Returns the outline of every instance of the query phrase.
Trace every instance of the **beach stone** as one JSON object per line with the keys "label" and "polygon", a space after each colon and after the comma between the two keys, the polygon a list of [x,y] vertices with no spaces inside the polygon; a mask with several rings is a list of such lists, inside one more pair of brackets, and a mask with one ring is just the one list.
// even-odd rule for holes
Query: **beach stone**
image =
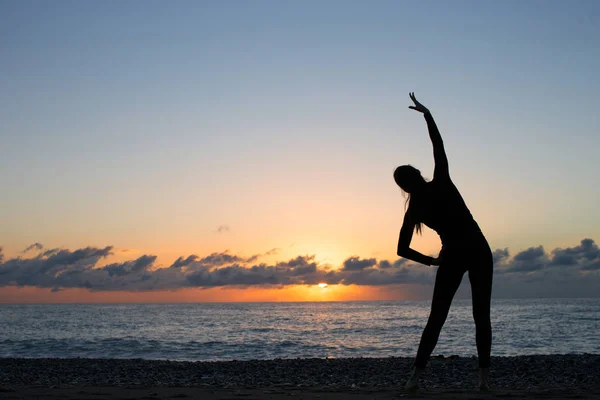
{"label": "beach stone", "polygon": [[[9,388],[13,386],[38,385],[42,387],[97,386],[142,387],[188,387],[243,388],[309,387],[336,388],[383,388],[403,385],[408,376],[414,359],[398,357],[384,358],[318,359],[287,359],[217,362],[186,362],[158,360],[80,359],[26,359],[0,358],[0,388]],[[547,389],[600,391],[600,355],[578,355],[523,356],[519,357],[492,357],[490,376],[492,387],[512,389]],[[422,387],[463,389],[477,387],[477,368],[472,367],[477,358],[452,356],[442,357],[432,357],[430,366],[424,373]]]}

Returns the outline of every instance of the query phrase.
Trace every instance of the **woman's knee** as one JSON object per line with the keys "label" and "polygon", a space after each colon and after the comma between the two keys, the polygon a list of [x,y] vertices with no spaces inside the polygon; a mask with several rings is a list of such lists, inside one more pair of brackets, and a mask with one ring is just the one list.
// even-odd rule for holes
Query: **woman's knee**
{"label": "woman's knee", "polygon": [[446,313],[439,311],[441,312],[431,312],[427,323],[427,327],[431,329],[441,329],[445,322],[447,318],[448,313],[446,311]]}
{"label": "woman's knee", "polygon": [[491,326],[491,322],[489,318],[485,319],[486,318],[475,318],[475,324],[476,332],[491,332],[492,327]]}
{"label": "woman's knee", "polygon": [[486,307],[478,307],[473,309],[473,317],[476,324],[478,323],[489,324],[490,324],[491,317],[490,313],[490,309]]}

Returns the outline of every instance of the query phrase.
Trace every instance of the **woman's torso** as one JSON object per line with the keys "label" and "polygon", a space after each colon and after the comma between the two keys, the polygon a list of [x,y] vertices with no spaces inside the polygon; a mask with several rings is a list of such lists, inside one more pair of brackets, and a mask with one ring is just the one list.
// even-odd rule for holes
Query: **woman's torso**
{"label": "woman's torso", "polygon": [[435,180],[426,183],[423,191],[414,198],[412,198],[410,208],[413,208],[413,200],[417,200],[418,204],[415,203],[416,219],[437,232],[441,240],[444,245],[457,241],[462,241],[474,235],[481,235],[481,231],[478,225],[456,187],[450,179]]}

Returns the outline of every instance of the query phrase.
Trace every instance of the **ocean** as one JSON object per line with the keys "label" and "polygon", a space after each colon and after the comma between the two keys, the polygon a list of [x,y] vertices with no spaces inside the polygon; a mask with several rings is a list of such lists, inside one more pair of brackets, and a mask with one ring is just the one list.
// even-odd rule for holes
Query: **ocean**
{"label": "ocean", "polygon": [[[130,358],[208,361],[290,358],[395,357],[414,357],[429,311],[430,301],[379,301],[372,302],[292,303],[196,303],[174,304],[98,304],[0,305],[0,357],[44,358],[48,357],[67,358]],[[494,299],[492,303],[493,356],[510,356],[514,355],[600,353],[600,298],[588,299]],[[455,300],[433,354],[471,356],[476,354],[475,335],[470,300]]]}

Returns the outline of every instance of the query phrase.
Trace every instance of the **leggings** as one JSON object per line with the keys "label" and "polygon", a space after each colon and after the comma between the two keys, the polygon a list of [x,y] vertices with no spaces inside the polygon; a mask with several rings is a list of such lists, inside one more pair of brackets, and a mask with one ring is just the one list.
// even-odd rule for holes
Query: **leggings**
{"label": "leggings", "polygon": [[476,340],[479,368],[488,368],[490,364],[490,358],[492,335],[490,317],[490,304],[492,287],[493,263],[491,250],[483,234],[479,234],[459,244],[451,245],[444,245],[441,252],[441,264],[437,271],[429,319],[422,335],[415,363],[417,368],[424,368],[437,343],[440,332],[445,322],[453,298],[461,282],[464,273],[468,270],[472,294],[472,304],[473,314],[476,330]]}

